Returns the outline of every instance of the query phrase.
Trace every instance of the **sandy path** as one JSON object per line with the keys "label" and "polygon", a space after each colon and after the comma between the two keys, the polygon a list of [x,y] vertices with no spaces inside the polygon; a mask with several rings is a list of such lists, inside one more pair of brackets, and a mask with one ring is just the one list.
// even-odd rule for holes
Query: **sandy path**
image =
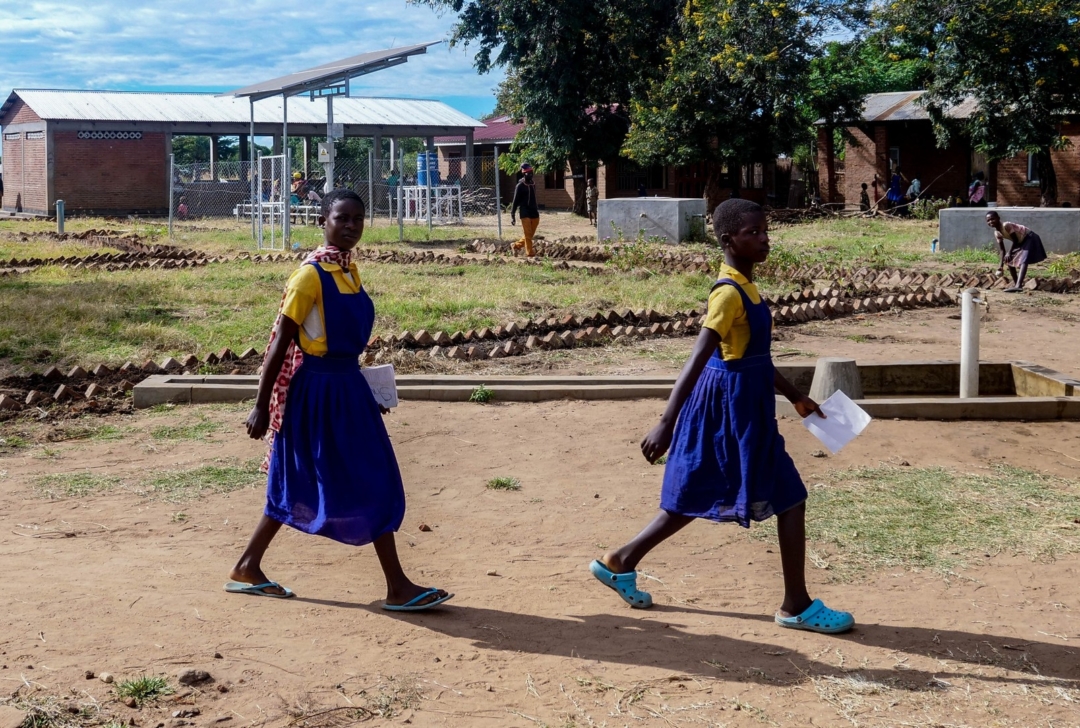
{"label": "sandy path", "polygon": [[[813,593],[854,612],[861,626],[850,636],[828,637],[782,630],[771,622],[781,586],[776,546],[735,527],[696,524],[674,538],[643,564],[657,608],[632,611],[590,578],[584,567],[598,552],[631,536],[656,508],[660,469],[641,460],[635,443],[663,406],[660,401],[487,406],[407,403],[388,418],[407,484],[409,508],[398,543],[414,578],[456,591],[452,604],[438,613],[394,617],[378,609],[383,587],[373,552],[284,531],[268,556],[268,571],[300,594],[289,602],[224,595],[219,588],[261,510],[262,494],[255,488],[179,504],[152,502],[126,492],[53,502],[35,498],[28,485],[39,473],[91,469],[125,476],[260,455],[259,445],[242,439],[238,409],[203,409],[201,413],[228,428],[207,442],[159,443],[142,434],[156,424],[193,417],[193,409],[116,420],[137,430],[122,441],[60,445],[48,459],[37,449],[0,461],[0,562],[5,579],[0,612],[0,695],[28,681],[50,695],[82,690],[104,703],[110,686],[82,677],[86,669],[124,675],[205,667],[229,693],[208,689],[184,697],[201,708],[196,726],[229,714],[233,724],[289,724],[290,710],[388,704],[399,711],[392,721],[444,726],[799,725],[1080,725],[1080,658],[1076,614],[1080,606],[1080,557],[1069,556],[1047,565],[1009,556],[979,557],[952,577],[895,570],[852,584],[829,583],[828,572],[810,569]],[[795,422],[783,420],[780,427],[808,484],[831,470],[907,459],[913,465],[978,470],[999,456],[1001,441],[1017,461],[1075,480],[1080,463],[1047,450],[1080,451],[1080,423],[880,422],[837,458],[810,458],[816,442]],[[175,704],[137,711],[113,704],[110,710],[135,715],[142,727],[168,721]],[[489,492],[483,482],[496,475],[515,475],[523,482],[520,492]],[[305,725],[325,725],[343,713],[310,717]]]}

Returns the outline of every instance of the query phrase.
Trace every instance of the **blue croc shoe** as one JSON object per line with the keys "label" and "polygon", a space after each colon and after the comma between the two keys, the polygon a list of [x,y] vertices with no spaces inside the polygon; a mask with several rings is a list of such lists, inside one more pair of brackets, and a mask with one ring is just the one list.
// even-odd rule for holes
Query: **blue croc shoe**
{"label": "blue croc shoe", "polygon": [[776,623],[784,627],[812,631],[820,633],[831,634],[841,633],[849,630],[854,626],[855,622],[852,614],[827,608],[821,600],[815,599],[803,613],[792,617],[782,617],[778,612],[775,616]]}
{"label": "blue croc shoe", "polygon": [[633,571],[619,574],[614,573],[598,560],[594,560],[590,565],[590,571],[594,577],[606,586],[616,591],[625,602],[634,608],[643,609],[652,607],[652,599],[649,593],[638,590],[636,584],[637,572]]}

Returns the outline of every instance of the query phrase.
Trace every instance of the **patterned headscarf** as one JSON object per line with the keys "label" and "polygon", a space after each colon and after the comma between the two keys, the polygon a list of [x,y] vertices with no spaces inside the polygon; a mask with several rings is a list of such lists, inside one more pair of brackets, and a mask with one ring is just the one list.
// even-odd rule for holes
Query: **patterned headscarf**
{"label": "patterned headscarf", "polygon": [[[267,473],[275,435],[281,428],[290,383],[295,373],[303,361],[303,352],[296,341],[291,341],[289,345],[280,371],[274,383],[269,406],[270,423],[266,439],[269,448],[262,464],[262,471]],[[351,267],[352,251],[343,251],[330,244],[323,244],[306,257],[302,265],[324,262],[339,265],[345,272]],[[277,319],[276,318],[267,347],[267,356],[278,334]],[[284,293],[277,313],[279,319],[285,300]]]}

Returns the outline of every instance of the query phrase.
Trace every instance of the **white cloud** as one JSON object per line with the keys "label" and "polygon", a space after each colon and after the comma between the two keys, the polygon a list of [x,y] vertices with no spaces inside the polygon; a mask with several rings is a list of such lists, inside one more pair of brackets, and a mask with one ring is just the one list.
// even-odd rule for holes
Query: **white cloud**
{"label": "white cloud", "polygon": [[[276,0],[217,0],[211,3],[180,4],[158,0],[96,0],[90,3],[65,0],[44,0],[0,8],[0,94],[11,88],[235,88],[366,51],[448,38],[454,18],[402,0],[387,0],[350,5],[323,0],[284,4]],[[353,87],[358,95],[490,98],[502,74],[476,75],[469,52],[443,43],[405,65],[360,78]]]}

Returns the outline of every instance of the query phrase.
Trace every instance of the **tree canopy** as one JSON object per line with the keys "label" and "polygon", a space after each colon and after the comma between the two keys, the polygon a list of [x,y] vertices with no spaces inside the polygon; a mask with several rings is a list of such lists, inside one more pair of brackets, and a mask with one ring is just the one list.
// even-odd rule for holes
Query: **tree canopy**
{"label": "tree canopy", "polygon": [[660,42],[675,16],[677,6],[669,0],[544,0],[423,0],[435,9],[450,9],[459,15],[451,42],[476,46],[475,65],[481,74],[502,65],[510,72],[499,93],[499,109],[524,124],[504,169],[528,160],[542,171],[571,166],[579,212],[584,210],[585,166],[615,160],[629,125],[629,102],[660,64]]}
{"label": "tree canopy", "polygon": [[[1060,123],[1080,109],[1080,0],[888,0],[881,15],[893,36],[920,49],[930,71],[925,98],[940,143],[944,145],[958,131],[969,134],[976,149],[992,160],[1026,153],[1035,157],[1043,205],[1057,205],[1057,181],[1050,150],[1065,148],[1068,140],[1060,134]],[[977,110],[967,119],[954,119],[949,111],[970,97],[977,103]]]}

